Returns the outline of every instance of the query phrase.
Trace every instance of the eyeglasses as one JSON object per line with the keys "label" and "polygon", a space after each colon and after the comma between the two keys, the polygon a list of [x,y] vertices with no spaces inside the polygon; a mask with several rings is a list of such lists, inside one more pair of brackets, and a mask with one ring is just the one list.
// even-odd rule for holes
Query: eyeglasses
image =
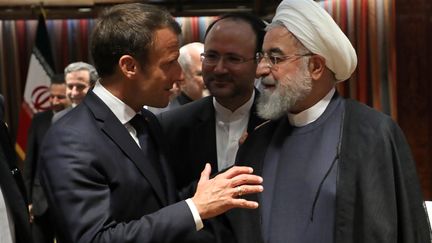
{"label": "eyeglasses", "polygon": [[214,53],[201,53],[200,56],[202,63],[206,65],[212,66],[217,65],[221,58],[222,58],[223,62],[224,63],[228,65],[233,65],[233,66],[237,65],[254,60],[256,60],[256,57],[250,58],[245,58],[241,56],[235,55],[236,54],[221,55]]}
{"label": "eyeglasses", "polygon": [[259,63],[264,59],[266,60],[270,68],[271,68],[282,62],[292,60],[296,60],[293,58],[298,58],[306,56],[311,56],[315,54],[311,53],[302,54],[284,55],[279,55],[264,53],[258,52],[257,54],[256,52],[256,57],[257,63]]}

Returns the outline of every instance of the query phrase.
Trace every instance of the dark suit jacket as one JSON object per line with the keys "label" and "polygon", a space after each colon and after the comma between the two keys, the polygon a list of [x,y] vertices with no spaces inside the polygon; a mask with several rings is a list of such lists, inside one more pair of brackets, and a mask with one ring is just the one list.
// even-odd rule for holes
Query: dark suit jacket
{"label": "dark suit jacket", "polygon": [[34,115],[31,124],[28,137],[27,144],[26,155],[24,163],[24,179],[27,191],[29,202],[33,204],[33,212],[35,216],[39,216],[45,213],[47,209],[47,201],[44,193],[40,183],[39,176],[38,160],[40,152],[40,148],[44,137],[51,124],[51,121],[53,116],[53,112],[51,110],[38,113]]}
{"label": "dark suit jacket", "polygon": [[[109,109],[93,92],[89,92],[83,102],[72,110],[61,119],[52,125],[46,136],[41,155],[41,180],[59,227],[61,242],[77,243],[82,242],[187,242],[189,236],[196,234],[195,225],[192,215],[185,201],[176,202],[176,196],[171,175],[167,169],[164,154],[159,153],[163,176],[159,176],[151,161],[146,161],[142,152],[126,129]],[[143,109],[143,115],[148,122],[151,134],[159,148],[163,147],[160,127],[154,115]]]}
{"label": "dark suit jacket", "polygon": [[0,120],[2,120],[3,122],[5,114],[4,99],[3,95],[0,94]]}
{"label": "dark suit jacket", "polygon": [[[212,95],[190,103],[189,103],[178,108],[161,114],[158,117],[164,131],[168,143],[170,156],[172,157],[170,164],[176,180],[176,184],[178,188],[182,188],[191,182],[197,180],[206,163],[211,163],[213,173],[218,171],[216,140],[215,113]],[[255,100],[251,110],[247,131],[250,132],[258,125],[264,121],[256,115],[256,109],[255,104],[259,93],[256,90]]]}
{"label": "dark suit jacket", "polygon": [[3,120],[0,119],[0,184],[3,195],[12,215],[14,221],[16,242],[19,243],[30,243],[32,242],[27,204],[25,194],[24,184],[20,173],[15,162],[16,158],[8,132]]}
{"label": "dark suit jacket", "polygon": [[[342,139],[340,149],[336,198],[335,227],[335,243],[359,243],[363,242],[374,243],[419,243],[430,242],[430,230],[425,209],[414,162],[402,132],[391,118],[353,100],[347,100],[345,104]],[[269,148],[273,134],[280,120],[267,123],[254,131],[240,148],[237,155],[236,164],[253,166],[255,174],[261,175],[265,156]],[[228,211],[227,215],[233,226],[237,240],[243,243],[262,242],[259,210],[248,210],[237,209]],[[252,195],[245,197],[259,202],[260,196]]]}

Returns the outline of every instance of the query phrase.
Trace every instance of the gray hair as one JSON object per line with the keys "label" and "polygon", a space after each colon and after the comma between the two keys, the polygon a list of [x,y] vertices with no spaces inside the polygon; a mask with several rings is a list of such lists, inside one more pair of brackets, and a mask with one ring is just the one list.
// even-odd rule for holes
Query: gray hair
{"label": "gray hair", "polygon": [[94,66],[84,62],[73,62],[75,63],[70,63],[69,65],[65,67],[64,72],[65,77],[68,73],[69,73],[77,71],[85,70],[89,72],[90,82],[90,86],[93,86],[99,78],[98,74]]}
{"label": "gray hair", "polygon": [[204,52],[204,44],[203,44],[199,42],[195,42],[184,45],[180,49],[180,54],[178,60],[179,63],[182,68],[183,71],[187,71],[192,62],[191,51],[197,49],[199,54],[200,53]]}

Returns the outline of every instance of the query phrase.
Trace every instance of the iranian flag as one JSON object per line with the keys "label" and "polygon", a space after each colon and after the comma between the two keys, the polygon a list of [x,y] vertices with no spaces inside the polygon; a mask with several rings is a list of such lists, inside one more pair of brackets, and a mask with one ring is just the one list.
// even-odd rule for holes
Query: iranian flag
{"label": "iranian flag", "polygon": [[54,64],[51,49],[49,38],[43,15],[39,16],[35,40],[30,59],[21,109],[19,115],[19,121],[15,148],[18,155],[22,160],[25,158],[28,130],[30,126],[33,114],[50,109],[49,96],[50,96],[49,91],[50,80],[53,73]]}

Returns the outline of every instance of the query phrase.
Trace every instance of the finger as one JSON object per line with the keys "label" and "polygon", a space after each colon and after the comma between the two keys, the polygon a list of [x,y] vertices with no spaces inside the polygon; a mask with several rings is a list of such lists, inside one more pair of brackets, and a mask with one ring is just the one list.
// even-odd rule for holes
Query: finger
{"label": "finger", "polygon": [[239,199],[234,199],[230,202],[232,202],[232,207],[235,208],[255,209],[259,207],[259,206],[258,202],[253,201],[249,201],[245,199],[241,198],[237,198]]}
{"label": "finger", "polygon": [[231,194],[232,198],[236,198],[241,196],[242,194],[242,190],[241,186],[239,186],[237,187],[231,188]]}
{"label": "finger", "polygon": [[246,130],[242,135],[239,140],[239,145],[242,145],[246,140],[248,136],[248,132]]}
{"label": "finger", "polygon": [[263,178],[261,176],[250,174],[240,174],[242,175],[238,175],[231,179],[231,187],[236,187],[241,185],[250,184],[254,185],[256,184],[260,184],[263,182]]}
{"label": "finger", "polygon": [[234,198],[243,196],[244,195],[252,194],[256,193],[260,193],[264,190],[263,186],[259,185],[243,185],[232,189],[232,194]]}
{"label": "finger", "polygon": [[200,181],[205,181],[209,180],[209,179],[211,172],[211,165],[208,163],[206,163],[205,167],[201,173],[200,180],[198,181],[202,182]]}
{"label": "finger", "polygon": [[249,174],[253,173],[253,169],[252,167],[242,166],[235,166],[231,168],[223,173],[219,174],[218,177],[221,177],[226,179],[230,179],[238,175],[243,174]]}

